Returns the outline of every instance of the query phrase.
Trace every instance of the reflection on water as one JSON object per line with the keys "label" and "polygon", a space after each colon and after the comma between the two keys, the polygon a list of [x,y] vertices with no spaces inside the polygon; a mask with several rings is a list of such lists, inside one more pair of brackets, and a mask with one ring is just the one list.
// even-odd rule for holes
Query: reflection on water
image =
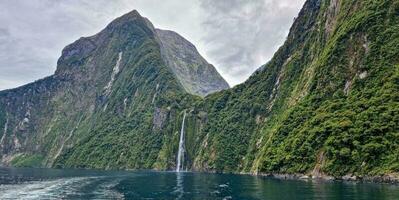
{"label": "reflection on water", "polygon": [[182,199],[184,192],[183,180],[184,176],[183,178],[183,173],[178,172],[177,174],[176,172],[176,188],[174,192],[177,194],[177,198],[175,199]]}
{"label": "reflection on water", "polygon": [[374,199],[399,199],[399,186],[383,184],[350,183],[336,182],[321,182],[292,180],[288,181],[258,177],[238,175],[195,173],[156,172],[142,171],[135,172],[117,171],[73,170],[39,169],[24,169],[0,168],[0,199],[196,199],[200,200],[207,199],[237,199],[241,200],[268,199],[349,199],[359,200]]}

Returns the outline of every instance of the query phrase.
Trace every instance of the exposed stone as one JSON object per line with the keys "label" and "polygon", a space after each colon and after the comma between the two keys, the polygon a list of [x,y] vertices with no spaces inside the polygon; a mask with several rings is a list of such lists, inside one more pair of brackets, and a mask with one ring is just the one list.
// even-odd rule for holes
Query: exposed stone
{"label": "exposed stone", "polygon": [[122,57],[122,53],[121,51],[118,55],[118,58],[114,67],[113,68],[113,69],[110,79],[108,83],[104,88],[105,92],[103,93],[107,96],[111,93],[111,89],[113,84],[115,80],[116,75],[118,74],[120,70],[120,66]]}
{"label": "exposed stone", "polygon": [[174,73],[187,92],[201,96],[205,96],[208,94],[225,89],[229,89],[229,86],[212,65],[207,62],[198,52],[194,45],[178,34],[172,31],[155,29],[161,44],[161,53],[163,58],[168,66]]}
{"label": "exposed stone", "polygon": [[166,120],[168,115],[168,111],[161,108],[155,107],[154,115],[153,120],[153,130],[160,130],[162,129],[164,124]]}
{"label": "exposed stone", "polygon": [[128,98],[125,98],[123,102],[124,108],[124,112],[126,110]]}
{"label": "exposed stone", "polygon": [[307,179],[311,178],[307,175],[302,175],[304,176],[300,176],[299,179]]}
{"label": "exposed stone", "polygon": [[326,33],[328,36],[331,35],[331,34],[335,27],[335,25],[337,21],[337,16],[339,12],[340,8],[340,0],[330,0],[329,6],[326,13],[326,24],[325,22]]}
{"label": "exposed stone", "polygon": [[343,175],[342,180],[349,181],[354,181],[358,180],[357,176],[350,174],[348,174],[344,176]]}
{"label": "exposed stone", "polygon": [[362,38],[364,39],[363,48],[365,49],[365,53],[368,54],[370,50],[370,41],[369,41],[367,36],[366,35]]}
{"label": "exposed stone", "polygon": [[155,101],[158,93],[159,85],[160,84],[157,84],[155,90],[155,92],[152,99],[152,103],[153,105]]}
{"label": "exposed stone", "polygon": [[346,81],[345,86],[343,92],[344,90],[345,95],[348,95],[350,90],[351,84],[352,86],[352,82],[353,81],[350,80]]}
{"label": "exposed stone", "polygon": [[359,78],[362,79],[366,78],[368,74],[367,71],[365,71],[359,74]]}

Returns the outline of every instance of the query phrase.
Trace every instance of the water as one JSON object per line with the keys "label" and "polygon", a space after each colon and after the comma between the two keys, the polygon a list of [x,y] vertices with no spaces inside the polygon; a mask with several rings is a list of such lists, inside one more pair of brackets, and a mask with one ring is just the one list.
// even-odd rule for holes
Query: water
{"label": "water", "polygon": [[184,128],[185,124],[186,112],[184,112],[183,119],[181,127],[181,131],[180,135],[179,146],[177,159],[176,172],[180,172],[183,169],[184,165],[184,155],[185,151],[184,136]]}
{"label": "water", "polygon": [[246,200],[265,199],[269,200],[286,199],[334,199],[362,200],[371,199],[399,199],[399,186],[384,184],[348,183],[340,182],[322,182],[291,180],[281,180],[243,175],[214,174],[200,173],[155,172],[147,171],[106,171],[82,170],[37,169],[0,168],[0,199],[167,199],[193,199],[204,200],[231,199]]}

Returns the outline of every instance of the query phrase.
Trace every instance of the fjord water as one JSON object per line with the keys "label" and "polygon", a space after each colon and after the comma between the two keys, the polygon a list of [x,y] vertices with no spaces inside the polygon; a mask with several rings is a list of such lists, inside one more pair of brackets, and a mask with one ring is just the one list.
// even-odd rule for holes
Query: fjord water
{"label": "fjord water", "polygon": [[159,172],[147,171],[107,171],[85,170],[38,169],[37,169],[0,168],[0,199],[202,199],[237,199],[241,200],[248,199],[334,199],[399,199],[399,186],[384,184],[351,183],[339,182],[323,182],[292,180],[280,180],[268,178],[242,175],[195,173]]}

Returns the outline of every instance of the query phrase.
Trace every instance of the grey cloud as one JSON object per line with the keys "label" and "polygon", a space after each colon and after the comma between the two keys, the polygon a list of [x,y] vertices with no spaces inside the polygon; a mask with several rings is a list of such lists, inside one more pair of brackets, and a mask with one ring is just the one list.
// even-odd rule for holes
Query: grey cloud
{"label": "grey cloud", "polygon": [[9,29],[4,28],[0,28],[0,39],[3,39],[9,36],[10,34],[8,30]]}
{"label": "grey cloud", "polygon": [[304,0],[194,0],[190,1],[172,0],[163,1],[155,0],[57,0],[16,0],[10,1],[0,0],[0,90],[19,86],[50,75],[54,72],[57,60],[61,53],[62,48],[80,37],[92,35],[104,28],[113,19],[133,9],[137,9],[142,15],[149,18],[156,27],[173,30],[182,35],[195,44],[204,57],[216,66],[219,72],[233,85],[243,81],[260,65],[268,61],[277,48],[282,42],[294,17],[298,12]]}
{"label": "grey cloud", "polygon": [[216,1],[210,0],[201,0],[201,8],[206,11],[206,18],[202,24],[207,32],[202,39],[208,45],[207,57],[215,62],[215,64],[230,83],[235,84],[242,82],[257,68],[268,61],[284,40],[290,26],[304,1],[300,0],[253,0],[249,1],[245,0],[220,0]]}
{"label": "grey cloud", "polygon": [[[57,60],[61,53],[62,48],[80,37],[93,34],[97,31],[116,15],[110,14],[116,10],[123,10],[108,1],[104,0],[95,1],[77,0],[64,1],[42,0],[15,0],[11,1],[0,1],[0,90],[19,86],[47,76],[53,73],[55,69]],[[107,8],[106,11],[100,9]]]}

